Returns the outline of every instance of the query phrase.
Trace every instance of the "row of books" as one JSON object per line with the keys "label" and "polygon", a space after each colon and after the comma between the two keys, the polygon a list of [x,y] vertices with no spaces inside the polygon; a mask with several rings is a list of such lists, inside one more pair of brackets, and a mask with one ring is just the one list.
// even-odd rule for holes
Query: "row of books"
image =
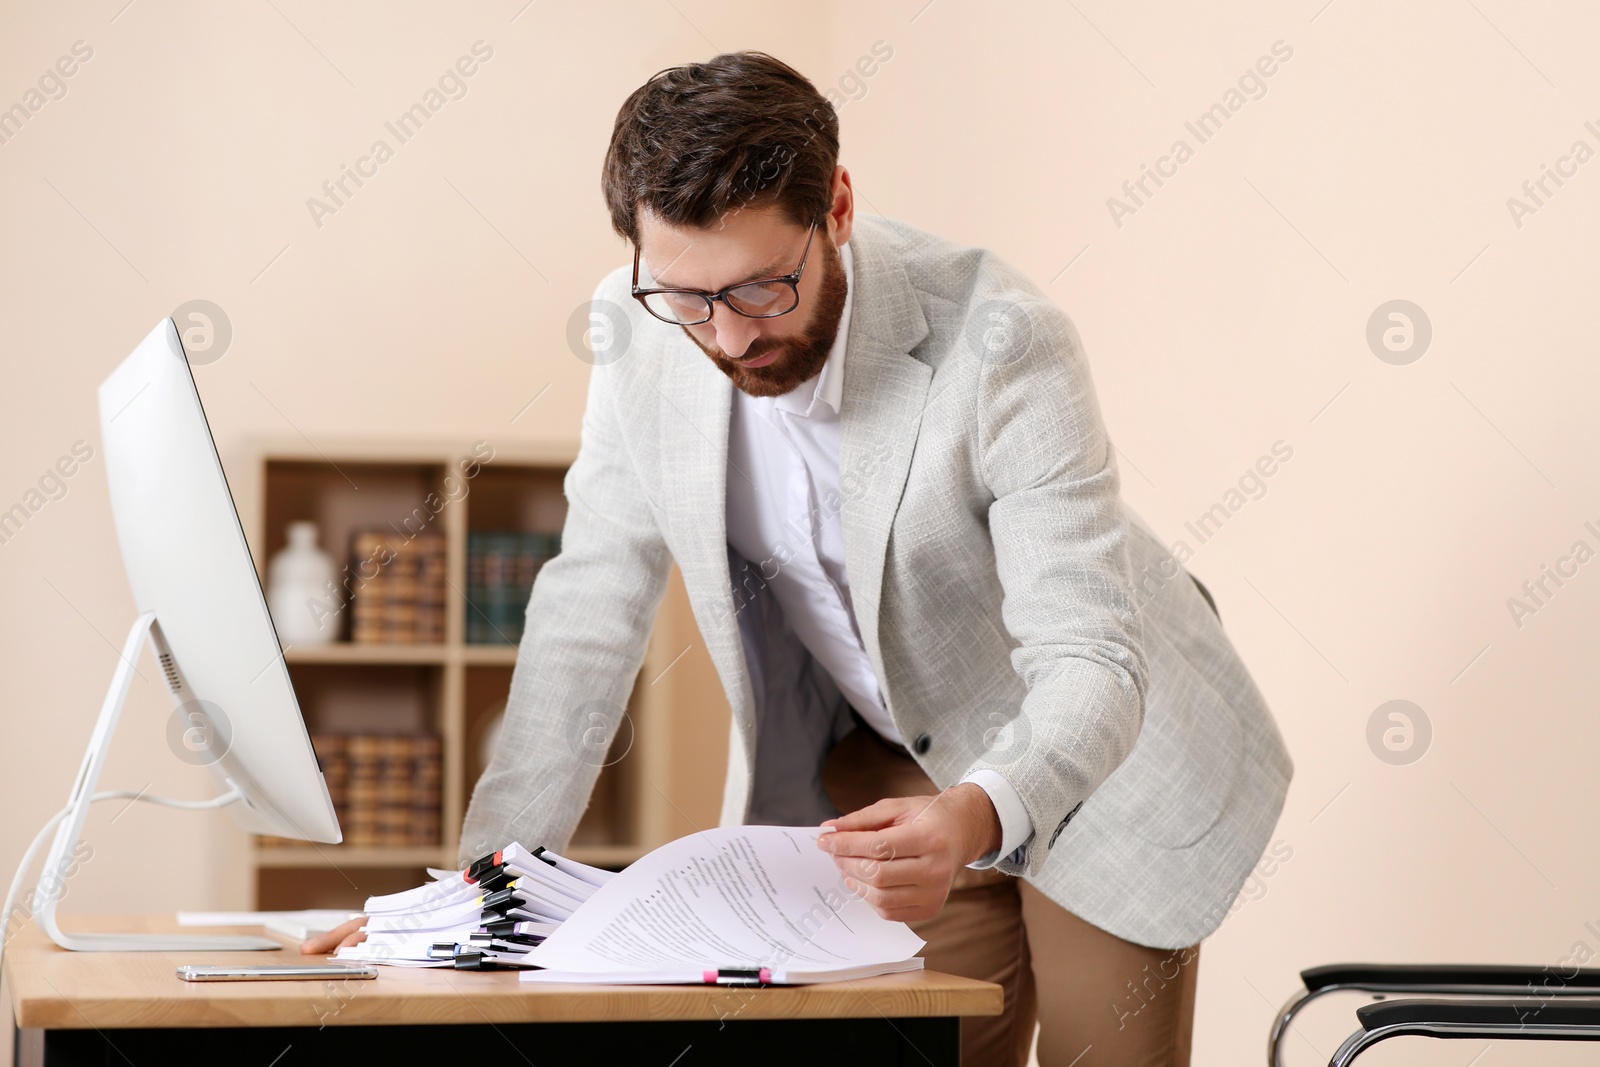
{"label": "row of books", "polygon": [[521,638],[529,599],[536,575],[545,562],[560,553],[560,536],[552,533],[483,531],[469,532],[467,545],[466,640],[469,644],[517,644]]}
{"label": "row of books", "polygon": [[[445,607],[448,584],[445,538],[435,534],[407,538],[384,528],[357,530],[350,538],[350,566],[352,591],[350,641],[360,644],[438,644],[445,640]],[[505,531],[472,531],[467,536],[466,641],[471,644],[514,645],[521,639],[529,597],[539,568],[560,552],[560,534]]]}
{"label": "row of books", "polygon": [[[438,845],[441,835],[442,764],[440,738],[433,734],[366,734],[318,733],[311,738],[347,846],[387,846]],[[263,835],[261,844],[273,846],[293,846],[303,842]]]}
{"label": "row of books", "polygon": [[412,537],[398,536],[389,529],[366,529],[352,533],[350,550],[352,582],[351,641],[361,644],[393,644],[442,643],[445,638],[445,604],[447,573],[445,538],[435,534]]}

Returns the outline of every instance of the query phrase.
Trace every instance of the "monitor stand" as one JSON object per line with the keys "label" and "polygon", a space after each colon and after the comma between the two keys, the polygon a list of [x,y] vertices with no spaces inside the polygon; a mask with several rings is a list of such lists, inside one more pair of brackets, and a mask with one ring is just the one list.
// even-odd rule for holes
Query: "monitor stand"
{"label": "monitor stand", "polygon": [[[72,933],[61,930],[57,922],[56,907],[65,882],[65,873],[72,867],[84,824],[139,657],[155,629],[158,648],[161,642],[154,612],[146,612],[134,621],[72,790],[64,818],[57,827],[36,892],[35,922],[58,945],[67,950],[132,952],[155,951],[271,950],[283,948],[282,943],[265,937],[217,935]],[[204,805],[219,807],[244,799],[237,786]]]}

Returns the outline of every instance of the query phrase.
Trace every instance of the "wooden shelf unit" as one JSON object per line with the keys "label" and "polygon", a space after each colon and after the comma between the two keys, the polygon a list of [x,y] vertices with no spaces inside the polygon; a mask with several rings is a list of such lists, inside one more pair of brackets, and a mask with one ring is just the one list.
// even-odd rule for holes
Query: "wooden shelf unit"
{"label": "wooden shelf unit", "polygon": [[[431,645],[359,645],[348,642],[348,604],[341,613],[341,639],[332,645],[287,647],[284,654],[309,731],[438,733],[443,761],[440,839],[435,844],[406,846],[262,845],[251,839],[250,878],[256,908],[358,907],[366,896],[416,885],[426,878],[424,867],[454,867],[461,825],[473,785],[484,768],[480,748],[486,721],[505,703],[517,655],[516,647],[465,644],[466,534],[480,529],[560,532],[566,512],[561,482],[576,450],[495,447],[485,463],[482,442],[422,447],[412,443],[347,442],[339,445],[290,440],[253,443],[242,467],[247,486],[229,467],[249,543],[264,583],[267,563],[284,545],[289,521],[316,521],[320,545],[343,568],[353,529],[389,525],[398,531],[429,529],[446,537],[447,577],[445,642]],[[716,824],[721,782],[707,783],[706,759],[721,763],[726,757],[729,711],[675,569],[615,748],[627,751],[603,770],[568,851],[575,859],[617,869],[665,841]],[[477,448],[478,467],[470,479],[462,470]]]}

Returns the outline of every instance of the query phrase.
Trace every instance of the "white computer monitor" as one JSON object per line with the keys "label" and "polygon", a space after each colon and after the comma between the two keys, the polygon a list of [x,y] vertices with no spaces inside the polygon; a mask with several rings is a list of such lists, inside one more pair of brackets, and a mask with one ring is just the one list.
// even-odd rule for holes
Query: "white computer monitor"
{"label": "white computer monitor", "polygon": [[[121,708],[146,640],[154,647],[156,671],[176,710],[169,728],[178,758],[204,766],[222,792],[220,799],[244,830],[318,842],[339,843],[340,829],[303,720],[284,657],[174,321],[165,318],[101,384],[98,396],[104,461],[121,555],[139,614],[126,645],[53,845],[51,859],[65,862],[76,845]],[[60,931],[55,921],[55,893],[45,893],[37,914],[40,925],[62,946],[75,949],[278,948],[268,939],[71,934]]]}

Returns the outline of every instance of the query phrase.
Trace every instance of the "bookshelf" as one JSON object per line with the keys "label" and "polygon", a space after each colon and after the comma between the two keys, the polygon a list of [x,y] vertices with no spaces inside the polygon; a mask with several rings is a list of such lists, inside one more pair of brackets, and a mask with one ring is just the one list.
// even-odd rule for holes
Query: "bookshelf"
{"label": "bookshelf", "polygon": [[[469,536],[486,530],[559,534],[566,514],[562,483],[573,449],[489,446],[481,442],[430,444],[360,441],[312,444],[299,439],[252,442],[228,471],[254,558],[264,583],[268,561],[284,545],[288,522],[316,521],[320,545],[343,568],[356,530],[384,527],[443,535],[446,565],[444,641],[430,644],[357,644],[350,641],[349,606],[340,612],[340,639],[333,644],[287,648],[284,656],[311,734],[436,734],[441,754],[438,840],[423,844],[268,844],[252,837],[247,850],[255,908],[357,907],[366,896],[413,886],[426,878],[424,867],[453,867],[462,820],[474,784],[484,768],[484,745],[496,713],[504,707],[517,654],[516,646],[468,643],[467,562]],[[615,747],[616,759],[604,768],[568,851],[582,861],[617,869],[667,840],[716,824],[722,781],[704,770],[725,763],[730,711],[690,611],[675,567]]]}

